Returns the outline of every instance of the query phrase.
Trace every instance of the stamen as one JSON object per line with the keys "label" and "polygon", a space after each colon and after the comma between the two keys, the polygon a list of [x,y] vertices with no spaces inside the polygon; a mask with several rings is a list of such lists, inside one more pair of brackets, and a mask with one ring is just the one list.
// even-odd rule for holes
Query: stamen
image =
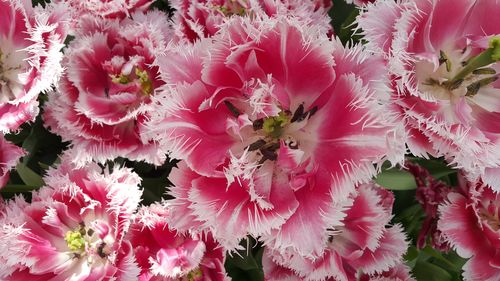
{"label": "stamen", "polygon": [[260,139],[256,141],[248,146],[248,151],[254,151],[258,149],[259,149],[266,144],[266,141],[262,139]]}
{"label": "stamen", "polygon": [[235,117],[237,117],[242,114],[240,112],[230,101],[225,100],[227,101],[224,101],[224,103],[226,106],[234,116]]}
{"label": "stamen", "polygon": [[254,121],[253,121],[252,125],[254,130],[255,131],[259,130],[263,128],[263,124],[264,122],[263,118],[259,118],[261,119],[258,119]]}
{"label": "stamen", "polygon": [[472,73],[478,75],[492,75],[496,74],[496,73],[495,69],[491,68],[481,68],[473,71]]}
{"label": "stamen", "polygon": [[446,69],[449,73],[451,70],[451,66],[452,68],[451,61],[447,56],[444,52],[445,51],[440,50],[440,54],[439,63],[440,65],[444,63],[446,64]]}
{"label": "stamen", "polygon": [[302,118],[304,111],[304,105],[302,104],[300,104],[294,113],[292,119],[289,121],[292,123],[298,121],[300,122],[301,120],[298,119]]}

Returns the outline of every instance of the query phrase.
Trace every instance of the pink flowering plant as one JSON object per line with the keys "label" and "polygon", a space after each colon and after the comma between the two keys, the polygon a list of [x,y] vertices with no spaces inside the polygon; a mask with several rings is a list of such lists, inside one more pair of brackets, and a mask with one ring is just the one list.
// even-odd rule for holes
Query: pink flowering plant
{"label": "pink flowering plant", "polygon": [[500,4],[499,0],[65,0],[0,0],[0,280],[55,281],[303,281],[500,281]]}

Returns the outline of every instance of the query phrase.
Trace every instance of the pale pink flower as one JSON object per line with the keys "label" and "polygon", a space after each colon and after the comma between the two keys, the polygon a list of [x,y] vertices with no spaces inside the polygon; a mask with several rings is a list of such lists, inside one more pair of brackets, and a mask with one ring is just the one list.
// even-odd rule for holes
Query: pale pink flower
{"label": "pale pink flower", "polygon": [[424,248],[429,235],[432,247],[442,252],[447,252],[450,248],[449,244],[445,241],[441,233],[437,228],[438,214],[438,206],[446,200],[448,193],[452,191],[451,187],[447,185],[443,182],[434,178],[426,169],[417,164],[407,162],[405,165],[408,171],[413,174],[414,177],[417,184],[416,195],[415,197],[424,210],[426,216],[423,222],[415,245],[419,248]]}
{"label": "pale pink flower", "polygon": [[448,194],[448,201],[443,204],[439,207],[440,217],[438,224],[438,228],[443,234],[446,239],[462,258],[470,258],[463,267],[463,276],[465,281],[491,281],[500,279],[500,267],[499,263],[500,243],[500,221],[499,217],[500,203],[500,195],[496,193],[488,186],[483,184],[480,180],[473,182],[467,181],[464,176],[460,175],[460,184],[458,192],[452,192]]}
{"label": "pale pink flower", "polygon": [[[162,74],[169,85],[158,98],[147,135],[163,142],[163,148],[174,157],[186,160],[180,169],[172,173],[174,208],[191,209],[192,214],[201,225],[210,229],[216,238],[229,248],[238,246],[238,240],[249,234],[260,236],[275,228],[273,245],[278,248],[291,246],[304,254],[319,255],[327,242],[330,225],[342,216],[339,208],[354,188],[355,183],[368,180],[376,173],[375,164],[385,159],[402,160],[402,148],[393,146],[396,130],[392,117],[385,106],[387,91],[384,65],[378,56],[368,56],[358,47],[345,50],[338,41],[331,41],[318,28],[303,26],[297,21],[285,18],[274,19],[258,22],[247,18],[233,17],[219,34],[208,40],[202,40],[190,48],[183,46],[179,51],[159,60]],[[175,221],[173,227],[180,227]],[[302,236],[309,232],[307,239]]]}
{"label": "pale pink flower", "polygon": [[150,206],[141,208],[136,216],[128,234],[127,238],[131,243],[141,271],[139,281],[200,281],[204,280],[209,281],[219,281],[228,280],[224,267],[224,260],[225,258],[224,249],[215,242],[210,234],[206,234],[199,236],[187,234],[183,234],[169,228],[167,220],[170,214],[166,204],[157,203]]}
{"label": "pale pink flower", "polygon": [[40,7],[33,8],[30,0],[0,0],[0,133],[5,133],[17,130],[21,124],[27,121],[33,121],[39,111],[37,98],[40,92],[46,91],[57,81],[63,70],[60,64],[62,57],[61,51],[67,32],[67,26],[65,10],[59,5],[48,5],[44,10]]}
{"label": "pale pink flower", "polygon": [[282,15],[286,15],[298,18],[306,24],[317,24],[322,26],[325,32],[331,31],[330,19],[327,13],[332,6],[332,0],[225,0],[173,0],[172,5],[175,9],[174,18],[177,34],[180,38],[184,38],[191,41],[212,36],[217,33],[223,23],[233,16],[246,16],[254,18]]}
{"label": "pale pink flower", "polygon": [[20,157],[24,156],[25,153],[23,149],[7,141],[1,133],[0,135],[0,189],[5,186],[9,179],[9,171],[15,167]]}
{"label": "pale pink flower", "polygon": [[50,170],[45,178],[46,186],[38,191],[33,192],[31,204],[26,203],[21,197],[8,203],[2,219],[2,229],[0,233],[0,255],[7,269],[0,272],[1,280],[137,280],[140,271],[135,261],[130,243],[123,240],[142,193],[139,188],[140,177],[126,168],[116,169],[110,173],[93,163],[79,170],[64,160],[58,170]]}
{"label": "pale pink flower", "polygon": [[[398,266],[408,246],[402,228],[398,225],[387,227],[391,218],[392,204],[394,199],[392,193],[374,184],[362,184],[357,189],[357,194],[352,196],[353,203],[345,212],[346,216],[335,225],[330,226],[330,235],[322,256],[318,258],[305,257],[293,251],[280,252],[270,249],[266,254],[270,256],[272,261],[263,261],[264,271],[274,276],[271,280],[287,280],[279,276],[288,276],[287,267],[303,280],[335,280],[339,281],[356,280],[362,275],[375,276],[383,276],[386,271],[388,275],[394,266]],[[303,239],[312,233],[302,233]]]}
{"label": "pale pink flower", "polygon": [[87,33],[73,40],[66,51],[66,64],[67,71],[61,80],[58,91],[49,94],[49,101],[45,104],[44,124],[53,132],[61,135],[64,141],[71,141],[73,161],[80,166],[92,159],[101,162],[117,157],[126,157],[133,160],[144,160],[151,163],[160,164],[164,157],[156,148],[156,144],[152,142],[142,142],[140,136],[151,99],[162,82],[158,77],[158,67],[152,65],[158,52],[163,51],[170,36],[169,26],[163,13],[155,11],[147,14],[135,14],[133,19],[126,19],[120,22],[100,20],[96,18],[88,18],[89,22],[85,24]]}
{"label": "pale pink flower", "polygon": [[390,72],[394,79],[395,95],[406,119],[407,129],[409,134],[408,145],[413,154],[426,157],[430,154],[436,157],[444,157],[452,165],[467,171],[472,181],[480,177],[495,190],[500,190],[500,98],[500,82],[498,75],[500,68],[499,58],[492,55],[494,49],[500,49],[500,16],[500,2],[493,0],[480,1],[472,0],[446,0],[416,1],[405,0],[397,2],[389,1],[379,1],[374,4],[369,4],[358,20],[371,49],[382,52],[386,55]]}

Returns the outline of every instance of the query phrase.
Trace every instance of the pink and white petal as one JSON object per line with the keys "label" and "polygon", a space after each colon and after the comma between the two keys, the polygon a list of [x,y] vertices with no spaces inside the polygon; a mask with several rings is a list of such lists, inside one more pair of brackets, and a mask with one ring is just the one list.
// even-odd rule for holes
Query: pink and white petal
{"label": "pink and white petal", "polygon": [[[443,234],[445,238],[456,250],[460,256],[466,258],[471,257],[475,253],[483,250],[487,247],[484,242],[484,237],[482,232],[477,225],[477,218],[473,210],[468,207],[469,203],[465,197],[457,193],[449,193],[448,198],[449,202],[440,206],[439,208],[440,218],[438,222],[438,228]],[[469,231],[464,231],[465,228]]]}
{"label": "pink and white petal", "polygon": [[373,251],[366,250],[358,259],[350,260],[349,262],[352,267],[364,270],[362,271],[369,274],[376,273],[381,273],[388,270],[396,265],[400,263],[404,253],[406,253],[408,246],[404,232],[401,226],[396,225],[386,229],[379,243],[379,246]]}

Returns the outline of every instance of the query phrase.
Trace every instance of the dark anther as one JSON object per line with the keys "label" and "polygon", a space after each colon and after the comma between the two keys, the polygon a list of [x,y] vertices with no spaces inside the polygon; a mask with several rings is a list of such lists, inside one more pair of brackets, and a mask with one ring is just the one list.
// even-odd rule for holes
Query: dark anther
{"label": "dark anther", "polygon": [[263,118],[259,118],[261,119],[258,119],[254,121],[253,122],[253,128],[255,131],[259,130],[263,128],[263,124],[264,122]]}
{"label": "dark anther", "polygon": [[448,58],[446,54],[441,50],[440,53],[439,63],[440,65],[444,63],[445,63],[446,67],[446,69],[449,73],[451,70],[451,62]]}
{"label": "dark anther", "polygon": [[254,151],[258,149],[259,149],[266,144],[266,141],[262,140],[264,139],[260,139],[256,141],[248,146],[248,151]]}
{"label": "dark anther", "polygon": [[109,88],[105,87],[104,89],[104,93],[106,98],[109,98]]}
{"label": "dark anther", "polygon": [[449,89],[452,90],[456,89],[461,86],[462,82],[463,84],[464,79],[459,79],[455,81],[454,81],[448,85]]}
{"label": "dark anther", "polygon": [[479,90],[481,86],[480,83],[476,82],[467,86],[467,91],[466,96],[472,96],[476,95]]}
{"label": "dark anther", "polygon": [[496,74],[496,73],[495,69],[491,68],[478,68],[480,69],[473,70],[473,72],[471,73],[478,75],[488,75],[488,74],[492,75]]}
{"label": "dark anther", "polygon": [[98,255],[102,258],[105,258],[106,256],[106,255],[103,251],[106,244],[105,242],[101,242],[98,247],[97,250]]}
{"label": "dark anther", "polygon": [[87,235],[90,236],[92,236],[94,234],[94,230],[89,228],[87,231]]}
{"label": "dark anther", "polygon": [[308,111],[308,118],[310,118],[317,112],[318,108],[319,107],[315,106],[313,108]]}
{"label": "dark anther", "polygon": [[239,110],[230,102],[226,100],[225,102],[224,100],[224,103],[226,106],[231,112],[235,117],[237,117],[241,114]]}
{"label": "dark anther", "polygon": [[289,148],[294,149],[298,149],[298,142],[294,141],[293,141],[288,144]]}
{"label": "dark anther", "polygon": [[304,109],[304,105],[302,104],[301,103],[294,113],[292,119],[289,121],[292,123],[298,121],[302,121],[303,119]]}
{"label": "dark anther", "polygon": [[271,160],[273,161],[277,159],[277,155],[276,150],[279,149],[280,145],[280,143],[276,142],[277,143],[273,143],[267,144],[259,149],[262,155],[262,159],[259,162],[259,164],[261,164],[265,162],[267,160]]}
{"label": "dark anther", "polygon": [[265,160],[269,160],[268,159],[273,161],[277,159],[277,153],[274,151],[265,150],[261,150],[261,152],[263,156],[261,160],[260,159],[259,164],[262,164]]}

